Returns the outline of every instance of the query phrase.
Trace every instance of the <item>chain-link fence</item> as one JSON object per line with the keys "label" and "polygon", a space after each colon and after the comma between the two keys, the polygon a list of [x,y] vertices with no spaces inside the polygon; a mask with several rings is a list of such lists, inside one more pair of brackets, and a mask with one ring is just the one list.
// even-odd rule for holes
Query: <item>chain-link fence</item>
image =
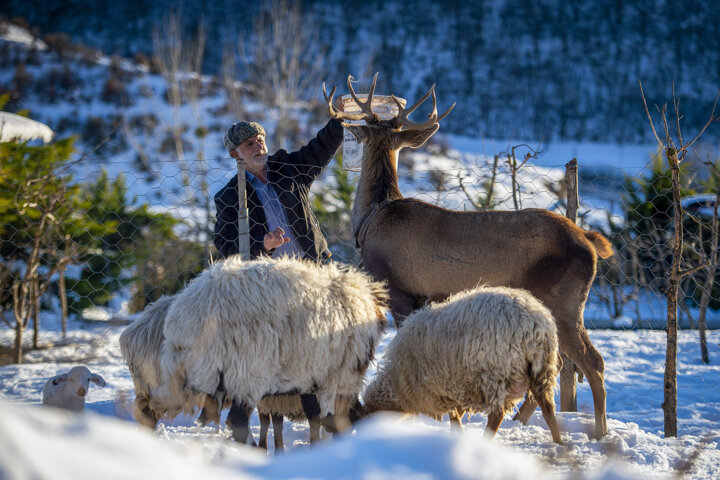
{"label": "chain-link fence", "polygon": [[[83,160],[72,162],[55,152],[53,162],[33,160],[32,155],[18,150],[5,152],[23,160],[4,162],[2,183],[4,188],[0,298],[5,324],[18,332],[45,311],[60,313],[63,324],[71,317],[90,319],[97,315],[122,316],[140,311],[162,295],[175,293],[219,255],[212,244],[215,208],[212,196],[236,173],[232,159],[209,166],[207,161],[189,161],[181,168],[171,162],[157,163],[155,171],[135,168],[132,162],[113,161],[101,165]],[[599,262],[598,273],[585,312],[588,328],[664,328],[666,312],[664,289],[671,258],[673,230],[669,177],[659,158],[637,177],[620,168],[585,168],[579,158],[579,225],[601,232],[612,241],[616,255]],[[515,151],[493,156],[461,154],[435,143],[422,151],[402,151],[397,165],[402,194],[455,210],[542,208],[566,214],[565,166],[542,167],[516,160]],[[351,211],[359,173],[343,169],[340,155],[311,186],[310,201],[335,261],[360,264],[351,222]],[[696,179],[685,184],[685,269],[690,269],[714,261],[717,238],[715,194]],[[720,295],[713,264],[683,278],[680,305],[680,327],[719,326]]]}

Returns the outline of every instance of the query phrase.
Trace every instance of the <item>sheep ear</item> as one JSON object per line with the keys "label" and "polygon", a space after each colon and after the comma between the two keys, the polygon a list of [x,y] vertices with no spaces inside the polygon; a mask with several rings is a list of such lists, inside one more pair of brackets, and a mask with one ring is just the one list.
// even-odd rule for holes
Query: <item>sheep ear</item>
{"label": "sheep ear", "polygon": [[59,375],[52,379],[52,383],[53,385],[57,385],[67,380],[68,376],[67,374],[61,374],[63,375]]}
{"label": "sheep ear", "polygon": [[103,377],[97,374],[92,374],[91,378],[90,380],[98,385],[103,387],[106,386],[106,382],[103,378]]}

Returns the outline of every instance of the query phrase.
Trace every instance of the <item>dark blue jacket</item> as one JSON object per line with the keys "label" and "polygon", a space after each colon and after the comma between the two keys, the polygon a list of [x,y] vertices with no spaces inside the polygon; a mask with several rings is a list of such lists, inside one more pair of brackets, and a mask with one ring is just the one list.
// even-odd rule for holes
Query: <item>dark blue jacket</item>
{"label": "dark blue jacket", "polygon": [[[282,149],[267,158],[267,175],[268,183],[273,185],[286,214],[288,222],[305,254],[306,259],[321,260],[327,259],[331,255],[311,207],[309,199],[310,186],[330,161],[343,140],[343,127],[339,120],[331,119],[324,128],[319,131],[316,137],[298,151],[289,153]],[[214,244],[223,257],[238,253],[238,195],[236,174],[215,196],[216,218]],[[256,193],[250,182],[246,180],[246,186],[250,233],[250,254],[252,258],[271,253],[263,247],[263,240],[268,228],[264,210]]]}

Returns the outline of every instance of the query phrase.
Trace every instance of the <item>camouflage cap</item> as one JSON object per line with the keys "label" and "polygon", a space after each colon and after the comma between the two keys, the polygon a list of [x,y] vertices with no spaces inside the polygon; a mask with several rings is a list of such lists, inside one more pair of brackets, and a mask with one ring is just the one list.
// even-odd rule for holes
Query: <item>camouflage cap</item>
{"label": "camouflage cap", "polygon": [[228,130],[224,137],[224,145],[228,152],[232,151],[239,145],[251,137],[257,135],[261,135],[265,136],[265,130],[259,123],[253,122],[239,122],[233,124]]}

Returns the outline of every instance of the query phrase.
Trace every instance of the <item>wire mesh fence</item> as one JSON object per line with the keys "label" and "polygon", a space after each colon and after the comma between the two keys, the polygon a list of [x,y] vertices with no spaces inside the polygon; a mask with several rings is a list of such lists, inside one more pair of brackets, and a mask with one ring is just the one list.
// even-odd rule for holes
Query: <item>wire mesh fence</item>
{"label": "wire mesh fence", "polygon": [[[64,317],[90,318],[102,309],[114,316],[120,308],[132,314],[165,294],[175,293],[219,255],[213,244],[215,207],[212,197],[235,173],[232,160],[221,162],[188,161],[182,166],[172,162],[157,162],[155,171],[139,170],[127,163],[62,162],[41,166],[25,162],[5,162],[2,181],[4,188],[0,296],[5,326],[27,325],[44,310],[60,309]],[[578,223],[584,228],[600,231],[612,241],[616,255],[601,261],[586,309],[586,325],[591,328],[663,328],[666,311],[664,291],[672,250],[672,211],[668,175],[659,161],[651,164],[642,176],[630,176],[623,168],[584,169],[580,159],[580,203]],[[541,167],[529,163],[513,165],[510,155],[480,156],[440,150],[437,145],[421,152],[401,152],[397,168],[402,195],[454,210],[504,210],[541,207],[564,215],[566,207],[565,165]],[[360,264],[351,219],[353,200],[360,172],[344,170],[340,159],[331,163],[313,184],[308,197],[335,262]],[[711,261],[717,239],[715,193],[687,185],[685,201],[685,269]],[[696,328],[700,321],[711,327],[717,326],[720,294],[716,281],[712,264],[683,279],[680,327]],[[287,225],[289,231],[301,231],[296,225]]]}

